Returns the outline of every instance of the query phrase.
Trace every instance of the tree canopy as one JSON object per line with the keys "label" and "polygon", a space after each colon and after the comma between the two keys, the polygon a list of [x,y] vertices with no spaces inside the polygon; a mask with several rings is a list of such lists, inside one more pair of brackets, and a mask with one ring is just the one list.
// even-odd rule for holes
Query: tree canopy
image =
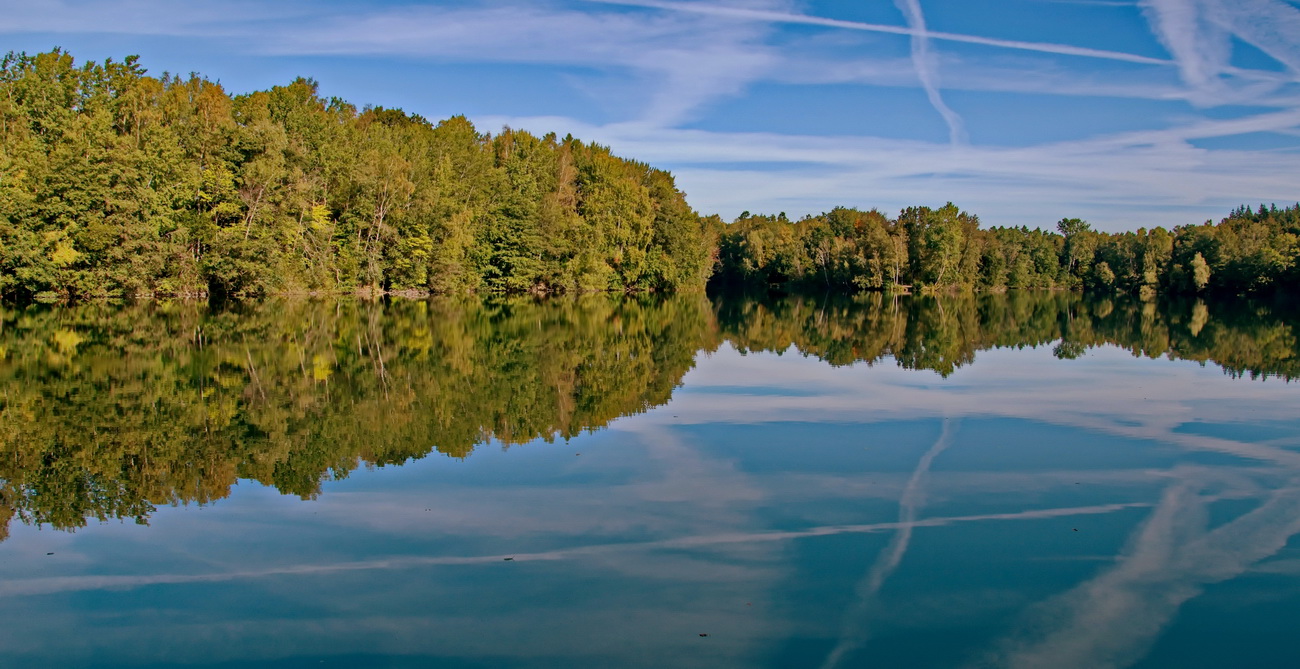
{"label": "tree canopy", "polygon": [[1300,206],[1239,208],[1217,223],[1116,233],[1100,233],[1080,219],[1061,219],[1055,232],[1028,228],[980,227],[978,218],[949,203],[939,208],[907,207],[894,219],[880,212],[841,208],[793,222],[782,216],[743,215],[724,229],[720,239],[720,264],[712,282],[717,286],[833,289],[839,291],[897,288],[972,288],[988,290],[1011,288],[1071,288],[1100,293],[1185,294],[1208,292],[1242,294],[1292,289],[1300,283]]}
{"label": "tree canopy", "polygon": [[1101,234],[1080,218],[1061,219],[1053,230],[980,226],[980,218],[953,205],[906,207],[896,216],[842,207],[800,220],[745,213],[730,224],[694,212],[670,173],[613,155],[607,146],[508,128],[489,135],[459,115],[433,124],[419,115],[320,97],[316,81],[300,78],[284,86],[232,96],[217,83],[198,75],[150,77],[135,57],[80,64],[58,49],[33,56],[11,53],[0,60],[0,299],[213,295],[250,296],[292,293],[692,291],[706,286],[814,287],[825,290],[1069,288],[1111,293],[1253,293],[1293,288],[1300,277],[1300,207],[1240,207],[1218,223]]}
{"label": "tree canopy", "polygon": [[376,291],[485,291],[657,290],[702,288],[711,268],[712,228],[689,207],[669,173],[612,155],[607,147],[507,128],[496,135],[481,133],[463,116],[432,123],[419,116],[381,107],[358,109],[347,101],[320,98],[316,82],[304,78],[263,91],[234,96],[201,75],[149,77],[135,58],[77,65],[70,54],[57,50],[32,56],[11,53],[0,62],[0,295],[13,298],[46,295],[69,297]]}

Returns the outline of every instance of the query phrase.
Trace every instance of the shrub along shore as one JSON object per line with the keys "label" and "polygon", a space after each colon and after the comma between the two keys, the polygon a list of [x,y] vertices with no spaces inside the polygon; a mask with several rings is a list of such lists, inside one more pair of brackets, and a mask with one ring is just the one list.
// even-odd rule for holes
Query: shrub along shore
{"label": "shrub along shore", "polygon": [[310,79],[234,97],[202,75],[150,77],[135,58],[78,64],[64,51],[31,55],[11,53],[0,62],[0,297],[7,299],[351,293],[678,291],[717,286],[875,290],[1057,287],[1146,293],[1261,292],[1295,287],[1300,271],[1300,206],[1239,208],[1219,223],[1101,234],[1079,219],[1062,219],[1054,231],[980,226],[978,218],[953,206],[905,208],[898,216],[844,208],[798,220],[745,214],[731,223],[693,211],[669,173],[573,138],[511,130],[483,134],[462,116],[433,123],[415,114],[322,98]]}

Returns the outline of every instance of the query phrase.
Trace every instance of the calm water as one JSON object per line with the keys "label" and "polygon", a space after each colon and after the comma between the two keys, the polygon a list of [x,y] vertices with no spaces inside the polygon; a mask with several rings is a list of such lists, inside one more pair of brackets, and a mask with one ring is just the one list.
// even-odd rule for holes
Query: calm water
{"label": "calm water", "polygon": [[1299,666],[1295,613],[1300,607],[1300,382],[1297,312],[1255,303],[1089,301],[1067,294],[1035,293],[955,298],[757,301],[696,296],[646,300],[275,302],[218,311],[190,303],[0,310],[0,583],[0,666],[879,667]]}

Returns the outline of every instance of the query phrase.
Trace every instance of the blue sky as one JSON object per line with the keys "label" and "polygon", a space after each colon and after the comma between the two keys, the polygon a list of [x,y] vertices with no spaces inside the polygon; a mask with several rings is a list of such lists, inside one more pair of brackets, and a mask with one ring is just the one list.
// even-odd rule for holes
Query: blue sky
{"label": "blue sky", "polygon": [[320,81],[322,95],[413,111],[434,120],[464,113],[486,132],[511,127],[566,133],[612,146],[617,153],[672,170],[695,208],[730,219],[745,210],[800,216],[843,205],[895,212],[906,205],[954,202],[991,225],[1051,226],[1062,217],[1082,217],[1105,231],[1195,223],[1220,217],[1239,203],[1300,201],[1300,0],[594,0],[455,0],[443,2],[72,0],[0,0],[2,48],[36,53],[60,45],[82,60],[138,54],[150,72],[203,73],[237,94],[307,76]]}

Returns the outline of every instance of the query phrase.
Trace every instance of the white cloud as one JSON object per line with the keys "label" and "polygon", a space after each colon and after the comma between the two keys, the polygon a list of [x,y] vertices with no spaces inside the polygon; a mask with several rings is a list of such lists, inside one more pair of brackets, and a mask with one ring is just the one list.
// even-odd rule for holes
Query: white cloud
{"label": "white cloud", "polygon": [[[490,131],[504,123],[540,131],[557,130],[612,145],[619,153],[672,169],[698,209],[731,217],[743,210],[813,213],[841,204],[896,209],[906,205],[953,200],[995,224],[1047,224],[1063,215],[1081,216],[1106,229],[1199,222],[1243,202],[1292,201],[1300,160],[1292,149],[1239,151],[1197,148],[1199,140],[1260,131],[1289,137],[1300,128],[1292,111],[1300,108],[1300,10],[1279,0],[1142,0],[1140,6],[1173,60],[1103,49],[930,31],[915,0],[898,0],[910,25],[873,24],[800,14],[787,0],[746,3],[609,0],[387,6],[192,2],[39,0],[6,7],[6,33],[30,32],[165,35],[202,39],[267,56],[368,56],[381,68],[385,57],[415,58],[438,63],[499,63],[565,67],[574,92],[602,99],[616,88],[633,111],[620,122],[600,127],[580,120],[497,116],[478,119]],[[741,95],[755,83],[910,88],[919,84],[949,126],[949,143],[909,141],[869,136],[806,136],[798,117],[771,133],[707,132],[681,129],[720,100]],[[1163,130],[1056,141],[1023,148],[964,144],[962,119],[940,97],[938,71],[944,71],[943,90],[1095,97],[1080,104],[1106,105],[1106,98],[1140,99],[1211,106],[1230,104],[1282,110],[1232,121],[1206,120],[1196,111]],[[1278,60],[1284,72],[1248,70],[1232,66],[1231,40],[1234,35]],[[926,46],[933,42],[971,44],[989,48],[940,54]],[[887,43],[905,37],[914,45],[910,61]],[[813,26],[815,35],[792,38],[782,27]],[[1051,123],[1050,118],[1026,116],[1028,123]]]}
{"label": "white cloud", "polygon": [[1085,515],[1107,514],[1148,505],[1140,502],[1124,502],[1071,507],[1041,508],[1015,512],[931,517],[908,521],[808,527],[795,530],[773,530],[692,535],[650,541],[589,544],[546,551],[464,555],[382,557],[373,559],[335,562],[298,563],[262,568],[238,568],[200,573],[170,573],[135,575],[110,574],[45,577],[38,576],[0,581],[0,594],[10,597],[111,589],[125,589],[164,584],[213,583],[279,577],[472,565],[496,565],[506,558],[519,563],[586,560],[613,555],[623,556],[661,550],[713,549],[745,544],[781,543],[793,540],[850,534],[891,532],[919,527],[929,528],[990,521],[1033,520]]}
{"label": "white cloud", "polygon": [[1187,601],[1200,595],[1207,585],[1234,578],[1283,549],[1300,528],[1300,492],[1295,483],[1269,492],[1258,508],[1218,528],[1208,529],[1208,504],[1215,499],[1205,491],[1216,482],[1212,473],[1185,470],[1179,481],[1171,484],[1143,526],[1134,533],[1122,559],[1096,577],[1037,607],[1025,622],[1025,630],[1004,640],[992,664],[1009,667],[1078,666],[1097,667],[1122,667],[1138,662]]}
{"label": "white cloud", "polygon": [[393,55],[473,62],[490,62],[579,66],[597,70],[622,69],[644,80],[648,89],[640,120],[657,125],[672,125],[690,118],[698,108],[718,98],[739,93],[745,85],[761,77],[777,57],[764,41],[769,31],[766,26],[733,22],[703,15],[610,11],[581,11],[544,4],[510,4],[451,9],[425,6],[375,10],[332,17],[323,21],[288,28],[269,48],[278,54],[357,55]]}
{"label": "white cloud", "polygon": [[1277,0],[1205,0],[1208,20],[1266,53],[1288,68],[1293,77],[1300,74],[1300,10]]}
{"label": "white cloud", "polygon": [[690,13],[724,16],[751,21],[808,25],[849,30],[920,37],[1009,49],[1156,65],[1169,65],[1170,61],[1121,52],[1060,44],[1000,39],[954,33],[930,31],[916,28],[833,19],[772,10],[747,8],[701,2],[672,2],[657,0],[589,0],[596,2],[654,8]]}
{"label": "white cloud", "polygon": [[612,146],[616,152],[672,169],[694,206],[706,213],[719,212],[730,219],[744,210],[818,213],[838,205],[881,208],[887,212],[917,204],[941,204],[948,199],[981,216],[986,225],[1048,225],[1063,216],[1081,216],[1102,230],[1192,224],[1221,216],[1240,202],[1293,200],[1295,175],[1300,172],[1300,154],[1200,149],[1190,141],[1255,132],[1290,131],[1300,128],[1300,111],[1289,110],[1226,121],[1195,121],[1181,127],[1014,148],[970,146],[954,148],[946,144],[847,136],[821,137],[758,133],[719,133],[625,125],[593,126],[565,118],[477,118],[486,129],[506,125],[541,132],[566,132]]}
{"label": "white cloud", "polygon": [[944,120],[948,128],[950,141],[954,146],[966,144],[967,138],[962,119],[943,100],[938,87],[938,69],[936,59],[930,52],[930,42],[923,13],[918,0],[895,0],[896,5],[904,15],[910,28],[914,31],[911,40],[911,55],[917,76],[931,104]]}
{"label": "white cloud", "polygon": [[[1276,0],[1142,0],[1142,8],[1156,36],[1175,59],[1183,79],[1190,88],[1196,102],[1207,105],[1241,101],[1226,85],[1225,75],[1245,76],[1254,80],[1297,81],[1300,69],[1300,10]],[[1232,37],[1237,37],[1265,52],[1287,68],[1286,77],[1268,77],[1256,72],[1245,72],[1232,66]]]}
{"label": "white cloud", "polygon": [[93,0],[28,0],[3,3],[4,24],[0,26],[0,33],[21,33],[154,35],[211,38],[235,37],[259,32],[258,25],[267,22],[301,20],[308,12],[294,3],[263,3],[241,0],[222,2],[203,0],[181,3],[166,2],[162,0],[120,0],[112,2],[101,2]]}
{"label": "white cloud", "polygon": [[624,76],[640,80],[646,92],[641,120],[667,126],[690,118],[697,109],[718,98],[737,93],[771,66],[777,56],[765,42],[770,27],[696,14],[632,12],[587,6],[583,10],[567,9],[557,3],[486,3],[455,7],[419,5],[327,8],[312,4],[285,3],[269,9],[257,3],[240,4],[197,2],[181,5],[150,0],[99,3],[62,0],[40,0],[6,9],[6,24],[0,32],[73,34],[88,33],[183,37],[238,42],[240,50],[273,56],[392,56],[454,61],[574,66],[603,71],[620,70]]}
{"label": "white cloud", "polygon": [[934,460],[951,445],[957,421],[945,420],[939,438],[921,457],[904,487],[899,502],[899,517],[900,527],[855,588],[855,600],[843,616],[839,640],[822,664],[823,669],[832,669],[840,664],[846,656],[865,646],[871,635],[871,616],[882,608],[878,599],[879,590],[900,564],[910,545],[918,513],[924,501],[926,484]]}

